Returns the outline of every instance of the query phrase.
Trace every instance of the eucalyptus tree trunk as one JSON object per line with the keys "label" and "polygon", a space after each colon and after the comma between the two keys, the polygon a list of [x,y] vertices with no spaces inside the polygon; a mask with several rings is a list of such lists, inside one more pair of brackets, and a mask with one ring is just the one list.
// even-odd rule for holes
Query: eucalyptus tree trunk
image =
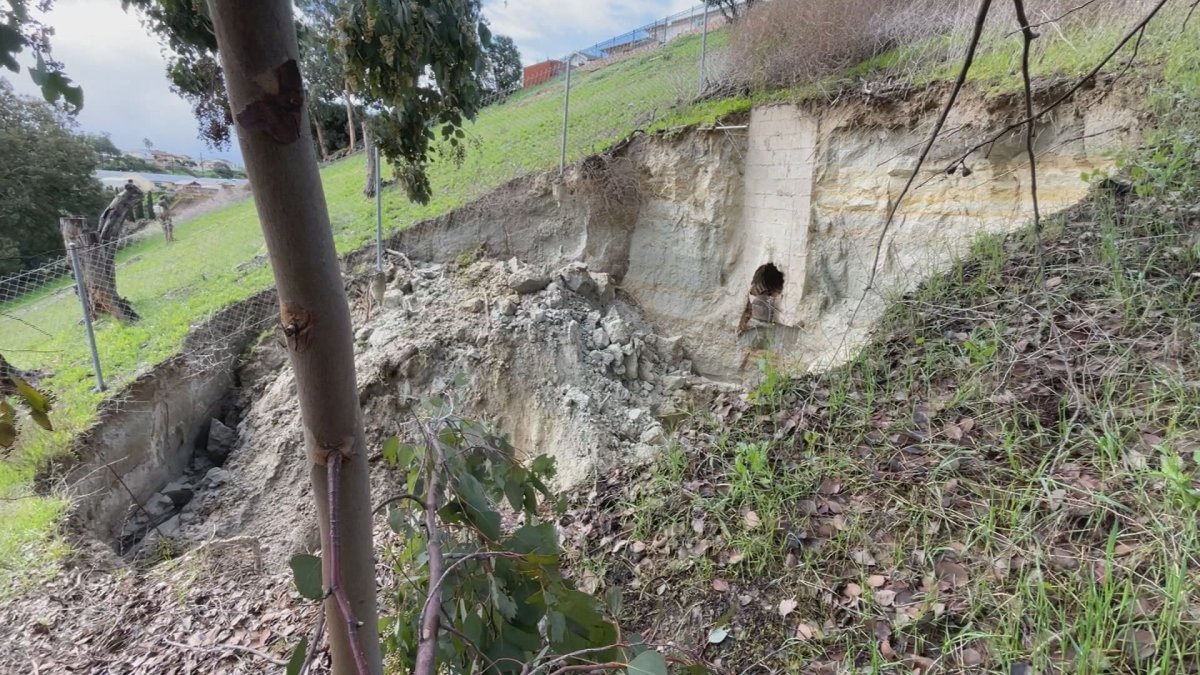
{"label": "eucalyptus tree trunk", "polygon": [[[326,589],[338,586],[348,597],[350,611],[361,627],[352,632],[332,593],[325,601],[335,675],[357,674],[353,650],[355,632],[371,675],[382,674],[377,614],[370,497],[366,448],[355,380],[350,314],[336,255],[314,149],[307,134],[307,118],[290,0],[208,0],[241,148],[277,284],[281,318],[296,379],[311,478],[318,509]],[[328,463],[342,461],[340,468],[329,472],[338,479],[334,509],[340,546],[331,543]],[[331,578],[333,560],[340,561],[341,578]]]}
{"label": "eucalyptus tree trunk", "polygon": [[378,170],[377,159],[374,146],[374,139],[368,126],[365,122],[362,129],[363,133],[364,147],[366,158],[366,184],[363,192],[365,197],[374,197]]}
{"label": "eucalyptus tree trunk", "polygon": [[310,125],[313,129],[316,135],[318,148],[320,152],[321,161],[328,161],[328,148],[321,123],[310,115]]}
{"label": "eucalyptus tree trunk", "polygon": [[113,199],[101,214],[97,229],[90,228],[85,217],[69,216],[60,218],[60,227],[64,242],[69,247],[74,246],[79,252],[80,269],[93,317],[105,312],[124,322],[134,322],[140,318],[129,302],[118,294],[115,273],[115,255],[124,223],[142,202],[143,192],[130,182]]}
{"label": "eucalyptus tree trunk", "polygon": [[349,140],[349,150],[351,154],[356,150],[356,127],[352,100],[348,88],[344,93],[347,115],[347,125]]}

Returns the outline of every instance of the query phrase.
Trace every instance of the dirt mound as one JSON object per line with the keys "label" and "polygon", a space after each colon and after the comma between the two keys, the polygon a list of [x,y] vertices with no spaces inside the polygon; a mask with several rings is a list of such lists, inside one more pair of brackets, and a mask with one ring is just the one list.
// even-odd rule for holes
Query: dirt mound
{"label": "dirt mound", "polygon": [[[293,554],[317,549],[316,519],[303,448],[303,433],[284,345],[272,334],[258,345],[238,372],[240,385],[185,471],[126,515],[117,546],[137,563],[130,570],[100,545],[44,586],[49,592],[23,595],[6,608],[12,651],[0,661],[22,673],[33,662],[43,672],[264,672],[310,627],[312,609],[291,590],[285,561]],[[486,419],[508,434],[520,451],[557,457],[561,485],[577,483],[596,473],[654,455],[669,438],[663,422],[676,420],[678,410],[697,397],[713,398],[723,388],[694,375],[678,338],[658,335],[621,296],[611,278],[575,263],[550,274],[518,263],[483,260],[464,265],[398,265],[388,272],[381,305],[369,309],[370,280],[361,285],[355,313],[359,392],[370,445],[402,432],[409,397],[449,396],[471,417]],[[381,500],[397,490],[396,480],[375,456],[373,486]],[[376,536],[389,536],[382,521]]]}
{"label": "dirt mound", "polygon": [[[618,293],[613,279],[576,262],[550,275],[513,261],[484,260],[465,265],[398,266],[389,271],[381,306],[369,308],[367,283],[355,313],[359,392],[369,443],[377,449],[387,437],[401,433],[410,397],[448,396],[468,415],[489,422],[507,434],[520,452],[551,455],[558,460],[560,485],[573,485],[596,473],[653,456],[669,437],[663,423],[697,396],[710,398],[722,388],[694,375],[678,338],[658,335]],[[203,541],[250,535],[260,542],[271,566],[317,547],[316,521],[303,452],[303,432],[295,400],[295,382],[280,341],[271,336],[261,344],[241,370],[240,411],[227,425],[214,419],[205,453],[198,453],[187,473],[128,514],[122,542],[146,554],[168,539],[184,547]],[[386,497],[389,477],[377,470],[376,491]]]}

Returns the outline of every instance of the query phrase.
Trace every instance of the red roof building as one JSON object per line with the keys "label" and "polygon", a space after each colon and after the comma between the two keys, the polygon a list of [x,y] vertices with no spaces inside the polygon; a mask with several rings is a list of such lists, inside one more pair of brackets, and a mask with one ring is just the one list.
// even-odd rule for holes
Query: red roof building
{"label": "red roof building", "polygon": [[565,72],[565,64],[557,60],[549,60],[528,66],[524,69],[523,82],[523,87],[530,87],[548,81]]}

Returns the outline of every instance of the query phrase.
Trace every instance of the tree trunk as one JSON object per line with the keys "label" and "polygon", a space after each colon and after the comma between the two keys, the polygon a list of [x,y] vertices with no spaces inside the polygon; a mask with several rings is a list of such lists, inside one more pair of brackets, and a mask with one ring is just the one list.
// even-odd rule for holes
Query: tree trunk
{"label": "tree trunk", "polygon": [[[370,493],[366,447],[357,394],[350,313],[332,237],[327,208],[312,143],[301,141],[307,118],[290,0],[208,0],[235,119],[238,139],[249,175],[277,286],[281,319],[295,376],[321,536],[325,587],[343,589],[359,629],[351,631],[332,593],[325,602],[335,675],[356,674],[353,646],[356,633],[371,675],[382,674],[377,612]],[[340,545],[335,548],[331,542],[327,464],[342,458],[335,510]],[[334,555],[340,561],[341,578],[331,578]]]}
{"label": "tree trunk", "polygon": [[12,365],[0,353],[0,397],[12,395],[16,394],[17,390],[15,385],[10,378],[15,376],[23,378],[23,373]]}
{"label": "tree trunk", "polygon": [[364,123],[363,128],[363,133],[364,147],[366,158],[366,184],[363,192],[366,197],[370,198],[375,196],[375,188],[378,169],[374,144],[374,140],[369,129],[368,125]]}
{"label": "tree trunk", "polygon": [[110,203],[102,213],[97,229],[90,229],[85,217],[73,216],[60,218],[60,226],[65,244],[69,247],[74,245],[78,251],[81,275],[87,295],[93,317],[105,312],[124,322],[134,322],[140,318],[130,303],[117,292],[115,273],[115,256],[123,225],[134,209],[142,203],[142,191],[130,182]]}
{"label": "tree trunk", "polygon": [[349,139],[349,149],[352,154],[357,147],[356,130],[352,100],[348,89],[344,92],[347,114],[347,123]]}
{"label": "tree trunk", "polygon": [[310,115],[310,122],[315,133],[320,154],[323,162],[328,160],[328,150],[322,124]]}

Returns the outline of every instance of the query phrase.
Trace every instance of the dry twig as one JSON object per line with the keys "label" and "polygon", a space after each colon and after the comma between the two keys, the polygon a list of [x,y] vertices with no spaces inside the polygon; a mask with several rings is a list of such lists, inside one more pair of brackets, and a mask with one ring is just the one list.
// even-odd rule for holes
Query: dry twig
{"label": "dry twig", "polygon": [[178,642],[166,638],[162,638],[163,642],[171,646],[189,650],[209,653],[220,652],[239,652],[254,656],[277,666],[287,666],[287,661],[279,659],[268,653],[252,648],[239,645],[228,644],[208,646],[196,646]]}

